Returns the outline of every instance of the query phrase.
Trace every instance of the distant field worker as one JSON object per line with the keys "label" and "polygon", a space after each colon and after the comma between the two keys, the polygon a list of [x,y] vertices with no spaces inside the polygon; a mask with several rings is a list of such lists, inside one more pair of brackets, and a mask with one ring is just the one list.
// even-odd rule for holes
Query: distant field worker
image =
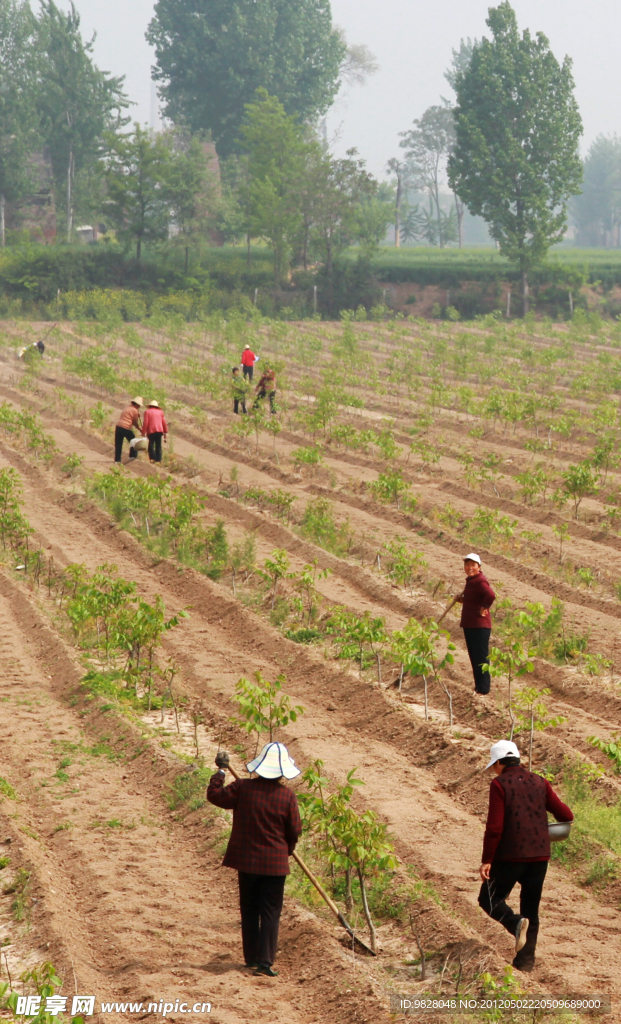
{"label": "distant field worker", "polygon": [[487,663],[489,655],[489,643],[491,631],[491,616],[489,610],[495,599],[495,594],[481,569],[481,560],[477,553],[469,553],[464,560],[464,570],[467,576],[464,590],[454,599],[463,605],[460,621],[473,671],[476,695],[485,695],[490,693],[490,674],[482,669],[482,665]]}
{"label": "distant field worker", "polygon": [[245,767],[259,777],[237,780],[225,787],[224,783],[230,755],[220,751],[215,758],[219,770],[210,780],[206,798],[217,807],[233,810],[233,826],[222,865],[238,870],[243,953],[246,966],[252,968],[257,975],[278,976],[272,965],[276,956],[279,926],[286,877],[289,873],[289,858],[295,847],[302,830],[297,798],[283,783],[285,779],[292,779],[301,774],[282,743],[272,742],[265,745],[259,755]]}
{"label": "distant field worker", "polygon": [[[128,405],[121,414],[115,429],[115,463],[121,463],[123,440],[130,442],[136,437],[132,428],[141,429],[140,410],[143,404],[143,398],[137,395]],[[134,449],[130,448],[130,458],[134,458],[138,455]]]}
{"label": "distant field worker", "polygon": [[164,415],[157,401],[151,401],[145,412],[142,430],[142,435],[148,437],[148,449],[149,459],[151,463],[158,463],[162,461],[162,439],[166,442],[168,431],[168,426]]}
{"label": "distant field worker", "polygon": [[[478,902],[484,912],[503,925],[515,939],[514,968],[529,973],[534,967],[539,924],[539,907],[550,854],[550,842],[547,811],[559,822],[573,822],[573,813],[560,799],[546,779],[521,767],[519,750],[513,742],[502,740],[491,746],[489,768],[495,776],[490,786],[488,815],[483,845],[482,860],[479,872],[482,883]],[[517,883],[520,883],[520,914],[514,912],[505,901]]]}
{"label": "distant field worker", "polygon": [[269,397],[271,414],[276,414],[275,400],[276,392],[276,375],[274,370],[266,366],[264,371],[256,388],[256,393],[257,397],[255,403],[262,400],[267,396]]}
{"label": "distant field worker", "polygon": [[234,414],[239,414],[239,408],[241,404],[242,413],[247,414],[246,401],[246,396],[250,385],[246,379],[240,375],[238,366],[232,368],[231,384],[233,399],[233,410]]}
{"label": "distant field worker", "polygon": [[257,362],[259,357],[254,354],[249,345],[246,345],[241,356],[241,360],[243,372],[243,376],[252,382],[253,376],[253,370],[255,362]]}

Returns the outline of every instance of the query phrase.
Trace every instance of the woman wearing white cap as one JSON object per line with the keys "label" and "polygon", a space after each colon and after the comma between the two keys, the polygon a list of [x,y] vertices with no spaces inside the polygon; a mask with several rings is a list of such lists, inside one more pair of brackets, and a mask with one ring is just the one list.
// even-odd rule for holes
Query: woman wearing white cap
{"label": "woman wearing white cap", "polygon": [[289,873],[288,860],[296,845],[302,830],[297,799],[294,793],[280,782],[284,779],[291,779],[300,774],[284,745],[277,742],[267,743],[258,756],[246,766],[248,771],[257,774],[255,778],[237,780],[224,788],[224,781],[229,762],[229,755],[222,751],[215,757],[219,770],[210,780],[206,798],[215,806],[233,810],[233,827],[222,864],[238,871],[243,950],[245,963],[257,973],[273,977],[277,975],[272,966],[275,958],[286,877]]}
{"label": "woman wearing white cap", "polygon": [[481,560],[478,554],[471,552],[464,557],[464,568],[466,579],[464,590],[454,599],[463,605],[460,621],[473,671],[476,694],[485,695],[490,692],[490,674],[481,667],[489,661],[489,642],[491,631],[491,618],[489,610],[495,599],[495,594],[487,579],[481,570]]}
{"label": "woman wearing white cap", "polygon": [[[529,973],[534,968],[539,922],[539,907],[550,854],[550,842],[547,811],[559,821],[573,821],[573,813],[560,799],[546,779],[521,767],[519,750],[513,742],[502,740],[491,746],[488,769],[492,769],[495,776],[490,787],[488,816],[484,839],[480,875],[482,882],[478,903],[486,913],[504,926],[515,939],[514,968]],[[520,886],[520,914],[514,912],[505,901],[518,882]]]}

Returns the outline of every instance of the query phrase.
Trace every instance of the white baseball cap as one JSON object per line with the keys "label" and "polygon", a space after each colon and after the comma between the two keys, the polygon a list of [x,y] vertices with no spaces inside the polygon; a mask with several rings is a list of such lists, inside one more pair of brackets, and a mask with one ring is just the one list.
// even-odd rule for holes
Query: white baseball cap
{"label": "white baseball cap", "polygon": [[511,756],[520,759],[520,753],[515,743],[505,740],[501,740],[494,744],[490,750],[490,760],[486,768],[486,770],[499,760]]}
{"label": "white baseball cap", "polygon": [[248,771],[256,773],[266,779],[276,779],[282,776],[287,779],[294,779],[300,772],[291,758],[285,745],[277,742],[272,742],[265,745],[257,757],[246,765]]}
{"label": "white baseball cap", "polygon": [[467,560],[471,560],[477,562],[480,566],[481,564],[481,559],[479,555],[471,552],[465,556],[464,557],[464,561]]}

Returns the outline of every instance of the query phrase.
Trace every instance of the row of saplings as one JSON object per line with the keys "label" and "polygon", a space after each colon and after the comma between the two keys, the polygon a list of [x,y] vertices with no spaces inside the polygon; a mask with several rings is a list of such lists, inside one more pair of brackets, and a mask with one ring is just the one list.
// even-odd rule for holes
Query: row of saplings
{"label": "row of saplings", "polygon": [[[32,581],[43,586],[70,623],[75,638],[88,653],[89,669],[83,682],[91,693],[113,698],[142,711],[161,707],[162,722],[168,701],[174,710],[178,732],[180,715],[189,714],[199,755],[198,726],[206,717],[202,701],[185,699],[172,685],[178,668],[172,661],[160,666],[162,634],[178,625],[184,613],[167,618],[160,596],[151,605],[137,594],[135,584],[119,577],[114,566],[104,565],[90,574],[83,565],[70,565],[60,571],[51,559],[30,563]],[[399,868],[386,827],[371,810],[359,811],[350,802],[356,787],[363,784],[352,769],[341,787],[330,793],[321,761],[314,761],[301,776],[307,788],[299,800],[313,858],[327,861],[333,895],[343,895],[349,914],[353,910],[357,893],[368,926],[371,951],[376,951],[376,934],[372,914],[374,880],[379,880],[378,891],[386,907],[385,878]],[[276,730],[295,720],[304,709],[292,705],[289,697],[282,692],[283,676],[271,683],[257,673],[254,682],[239,680],[235,694],[239,714],[232,720],[250,733],[272,737]],[[416,630],[414,620],[401,632],[403,673],[430,674],[443,686],[439,671],[452,660],[453,645],[449,643],[443,659],[437,658],[436,645],[441,637],[448,638],[434,623]],[[31,530],[20,508],[20,480],[14,470],[1,470],[0,475],[0,532],[4,545],[10,545],[15,517],[21,517],[16,533],[20,538]],[[410,881],[410,897],[418,895]]]}

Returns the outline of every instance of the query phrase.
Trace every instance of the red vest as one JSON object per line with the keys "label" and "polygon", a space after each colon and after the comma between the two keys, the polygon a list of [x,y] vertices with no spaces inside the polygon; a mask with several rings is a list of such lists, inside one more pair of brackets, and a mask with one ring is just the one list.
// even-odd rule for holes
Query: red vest
{"label": "red vest", "polygon": [[550,858],[550,845],[546,807],[546,784],[544,778],[521,767],[507,767],[497,779],[505,793],[505,812],[503,832],[494,856],[494,861],[511,861],[523,859]]}

